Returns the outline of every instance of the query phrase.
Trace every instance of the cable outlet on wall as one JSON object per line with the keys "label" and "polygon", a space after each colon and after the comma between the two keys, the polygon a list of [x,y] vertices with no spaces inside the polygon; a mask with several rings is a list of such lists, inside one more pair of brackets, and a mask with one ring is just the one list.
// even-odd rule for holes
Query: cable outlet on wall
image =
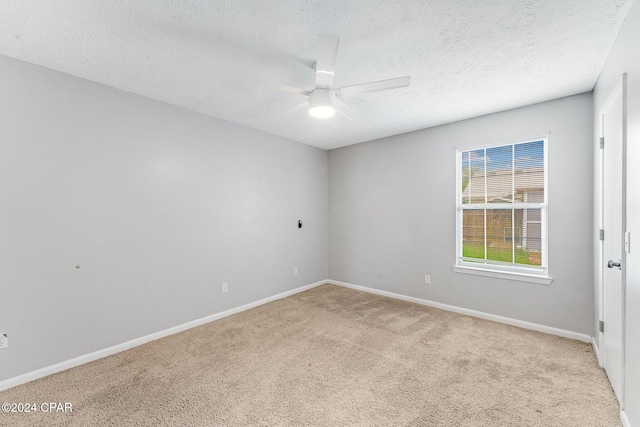
{"label": "cable outlet on wall", "polygon": [[430,275],[425,275],[424,278],[424,283],[426,284],[430,284],[431,282],[431,280]]}
{"label": "cable outlet on wall", "polygon": [[228,292],[228,283],[222,283],[222,293],[224,293]]}
{"label": "cable outlet on wall", "polygon": [[8,337],[7,333],[0,333],[0,349],[3,349],[8,347]]}
{"label": "cable outlet on wall", "polygon": [[298,267],[294,267],[293,270],[293,275],[297,275],[298,273]]}

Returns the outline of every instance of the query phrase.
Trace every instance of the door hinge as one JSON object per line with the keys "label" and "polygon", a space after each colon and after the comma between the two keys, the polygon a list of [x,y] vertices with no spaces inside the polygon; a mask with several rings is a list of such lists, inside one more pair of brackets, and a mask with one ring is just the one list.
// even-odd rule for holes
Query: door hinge
{"label": "door hinge", "polygon": [[599,321],[599,332],[605,333],[604,332],[604,321]]}
{"label": "door hinge", "polygon": [[601,137],[599,141],[600,141],[600,148],[603,149],[604,147],[604,137]]}
{"label": "door hinge", "polygon": [[604,239],[604,231],[605,230],[601,229],[599,231],[599,238],[602,242]]}

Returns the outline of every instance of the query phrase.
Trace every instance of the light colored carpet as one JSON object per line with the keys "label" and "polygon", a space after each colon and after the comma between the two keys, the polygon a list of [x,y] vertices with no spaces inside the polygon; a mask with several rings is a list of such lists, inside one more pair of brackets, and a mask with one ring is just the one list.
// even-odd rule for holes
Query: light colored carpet
{"label": "light colored carpet", "polygon": [[612,391],[588,344],[331,285],[322,286],[63,372],[0,393],[0,402],[72,402],[73,413],[43,414],[0,414],[0,424],[7,426],[205,426],[286,425],[349,426],[620,426],[619,409]]}

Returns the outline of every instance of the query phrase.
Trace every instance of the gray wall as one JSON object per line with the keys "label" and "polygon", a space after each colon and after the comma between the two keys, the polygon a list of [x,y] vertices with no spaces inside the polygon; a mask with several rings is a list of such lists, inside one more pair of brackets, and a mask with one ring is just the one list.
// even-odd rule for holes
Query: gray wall
{"label": "gray wall", "polygon": [[[640,248],[640,169],[637,164],[640,160],[640,62],[638,58],[640,54],[640,3],[635,1],[628,15],[594,89],[594,120],[597,124],[599,110],[623,73],[627,73],[628,94],[627,105],[628,133],[627,138],[628,146],[627,205],[627,229],[631,234],[631,252],[627,254],[626,321],[626,364],[624,409],[631,426],[640,426]],[[594,280],[596,298],[599,297],[597,275]],[[596,181],[596,194],[599,193],[599,182]],[[601,261],[595,257],[594,264]],[[594,328],[594,336],[599,337]],[[596,249],[599,242],[594,242]],[[600,208],[596,204],[595,211]]]}
{"label": "gray wall", "polygon": [[[0,352],[0,380],[79,356],[327,278],[327,152],[12,59],[0,56],[0,317],[0,332],[9,332],[9,348]],[[221,294],[221,282],[229,282],[229,293]],[[303,220],[303,229],[297,229],[297,219]],[[299,267],[299,275],[293,277],[293,266]]]}
{"label": "gray wall", "polygon": [[[2,380],[327,278],[592,335],[593,279],[589,266],[592,261],[592,95],[585,94],[327,152],[15,60],[0,56],[0,143],[0,332],[9,332],[10,348],[0,351],[0,380]],[[455,149],[549,134],[550,272],[555,279],[550,286],[458,274],[451,271],[455,255]],[[230,293],[221,294],[220,283],[229,282]],[[423,274],[432,275],[432,285],[423,284]],[[299,218],[305,223],[301,231],[295,226]],[[292,276],[292,267],[297,266],[301,274]]]}
{"label": "gray wall", "polygon": [[[330,279],[406,295],[585,334],[592,334],[593,315],[592,238],[592,161],[592,94],[582,94],[576,96],[329,151],[329,275]],[[456,149],[541,136],[549,133],[549,271],[554,280],[550,286],[455,273],[451,269],[455,261],[455,217]],[[431,274],[431,285],[424,285],[424,274]]]}

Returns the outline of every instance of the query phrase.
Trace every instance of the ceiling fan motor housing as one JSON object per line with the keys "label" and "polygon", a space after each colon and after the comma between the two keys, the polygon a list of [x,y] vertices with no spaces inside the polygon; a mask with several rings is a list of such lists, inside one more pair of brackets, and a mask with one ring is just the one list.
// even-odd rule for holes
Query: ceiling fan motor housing
{"label": "ceiling fan motor housing", "polygon": [[321,117],[329,117],[335,114],[335,104],[336,96],[334,90],[323,88],[317,88],[309,94],[309,111],[312,116]]}

